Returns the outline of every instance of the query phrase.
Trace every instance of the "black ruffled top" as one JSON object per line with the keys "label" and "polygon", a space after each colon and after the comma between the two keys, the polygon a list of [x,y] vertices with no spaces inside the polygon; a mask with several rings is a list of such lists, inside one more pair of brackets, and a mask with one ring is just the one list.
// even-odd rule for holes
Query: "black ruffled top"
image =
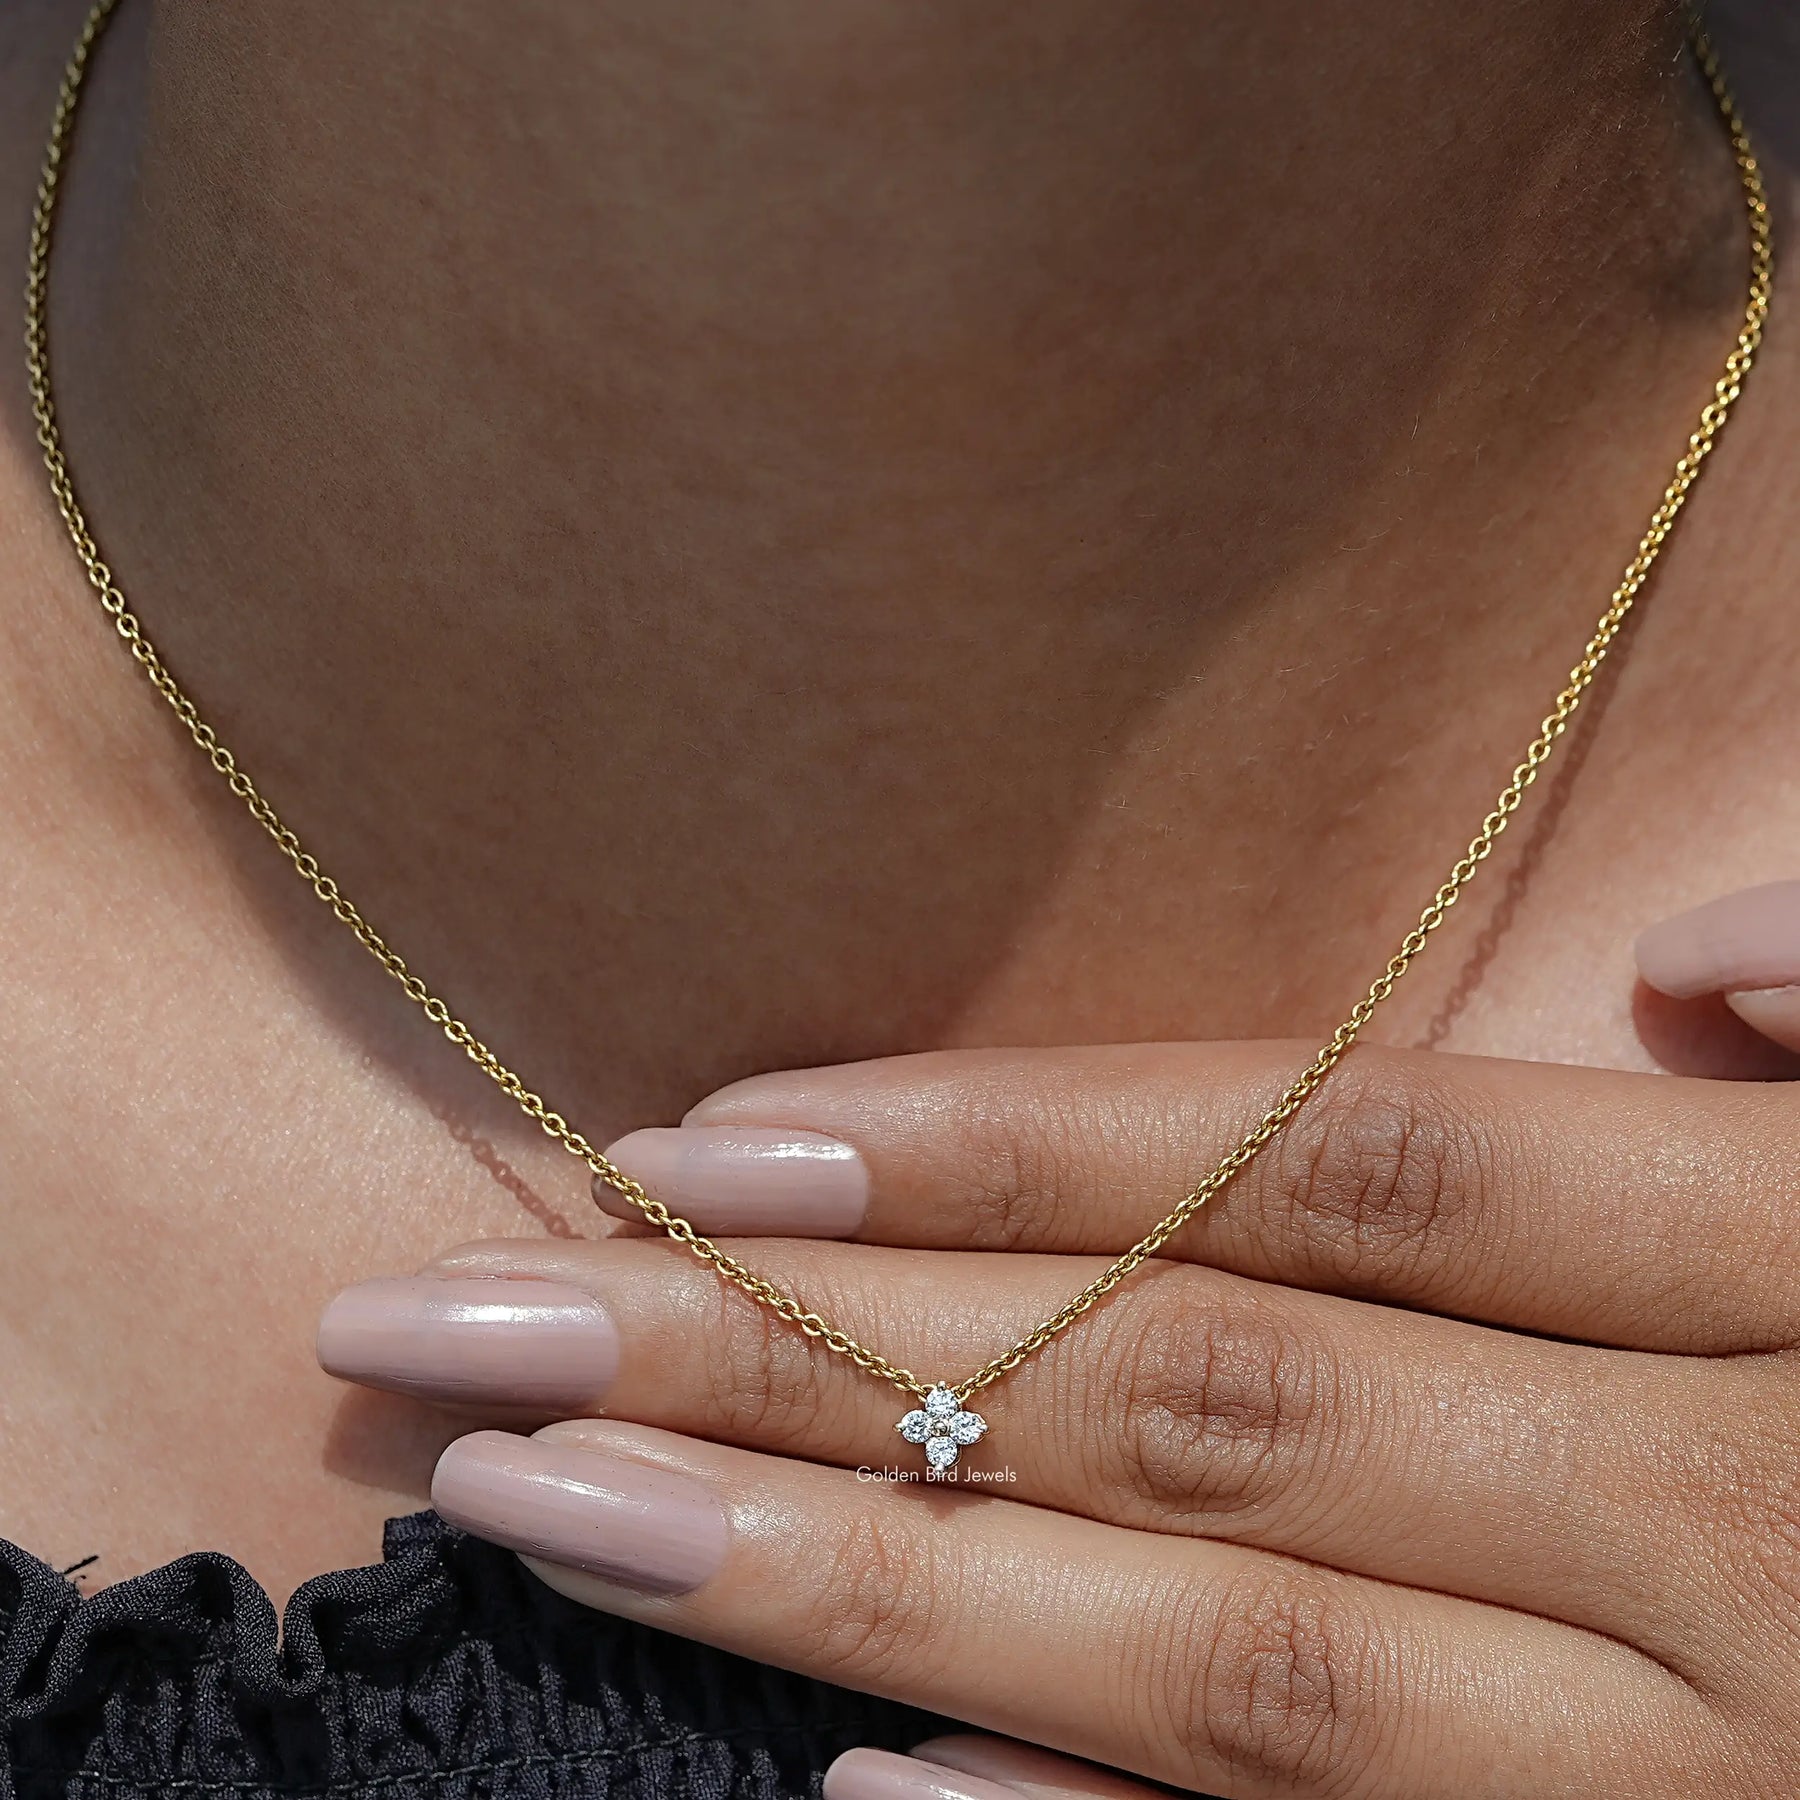
{"label": "black ruffled top", "polygon": [[816,1793],[825,1765],[857,1743],[902,1749],[947,1726],[944,1720],[733,1657],[582,1609],[536,1582],[512,1557],[423,1513],[389,1522],[381,1565],[319,1576],[294,1593],[281,1627],[265,1592],[229,1557],[203,1552],[86,1597],[33,1555],[0,1541],[0,1800],[137,1800],[143,1797],[381,1796],[398,1800],[781,1800]]}

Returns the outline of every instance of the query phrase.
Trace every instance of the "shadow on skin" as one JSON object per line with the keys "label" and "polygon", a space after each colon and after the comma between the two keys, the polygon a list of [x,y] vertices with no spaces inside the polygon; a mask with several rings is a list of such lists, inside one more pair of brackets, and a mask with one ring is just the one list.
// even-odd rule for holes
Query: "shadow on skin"
{"label": "shadow on skin", "polygon": [[[710,565],[683,537],[757,518],[763,486],[799,493],[842,468],[866,417],[890,431],[925,403],[907,370],[781,420],[781,467],[685,443],[677,482],[662,473],[590,347],[597,294],[643,336],[633,369],[673,370],[727,401],[743,362],[674,356],[712,342],[633,302],[634,263],[571,275],[557,193],[502,221],[510,260],[499,295],[468,287],[501,279],[468,165],[418,146],[397,165],[318,125],[309,94],[357,67],[354,44],[323,31],[301,61],[259,60],[251,15],[154,13],[163,30],[228,38],[195,69],[229,96],[252,68],[270,91],[217,117],[203,85],[159,97],[142,7],[105,44],[73,161],[56,276],[64,424],[97,527],[151,631],[278,805],[398,946],[595,1139],[674,1117],[694,1097],[756,1070],[889,1054],[939,1045],[1055,880],[1117,752],[1237,622],[1337,540],[1415,424],[1371,397],[1419,387],[1492,305],[1492,262],[1506,238],[1433,152],[1423,205],[1445,204],[1423,275],[1389,252],[1388,220],[1359,171],[1314,150],[1312,206],[1337,224],[1305,282],[1269,280],[1201,331],[1167,320],[1170,390],[1123,424],[1120,468],[1156,472],[1254,393],[1265,416],[1170,498],[1122,492],[1097,512],[1137,555],[1118,569],[1074,532],[1048,571],[1093,599],[1047,630],[1039,580],[942,549],[991,459],[944,428],[919,500],[903,482],[891,578],[870,577],[828,486],[788,523],[792,555],[727,565],[755,589],[728,607],[694,572]],[[185,749],[176,749],[236,872],[332,1015],[427,1098],[450,1134],[552,1236],[577,1230],[506,1162],[528,1130],[396,1000]],[[132,120],[167,116],[204,206],[151,156],[137,198],[193,233],[158,300],[202,338],[169,345],[131,422],[142,481],[100,448],[127,402],[83,346],[106,343],[152,308],[95,319],[156,233],[106,235],[107,169],[130,161]],[[1189,229],[1270,241],[1233,182],[1284,193],[1295,173],[1211,128],[1182,139],[1156,203]],[[447,66],[424,120],[463,158],[473,122],[486,177],[538,152],[492,127],[509,83],[538,96],[543,46],[513,26],[488,58]],[[1255,123],[1286,95],[1280,68],[1249,94],[1205,53],[1211,38],[1148,6],[1106,41]],[[1096,207],[1089,267],[1117,287],[1158,289],[1172,237]],[[307,212],[242,179],[243,151],[328,195],[332,253],[245,254]],[[1348,26],[1363,59],[1372,139],[1412,142],[1418,98]],[[1093,368],[1068,391],[1072,410],[1133,377],[1126,353],[1077,310],[1060,323]],[[574,84],[561,103],[604,144],[631,141],[633,91]],[[211,337],[182,283],[228,265],[255,291]],[[1455,20],[1415,0],[1393,41],[1469,56]],[[1039,473],[1086,505],[1090,443]],[[570,53],[612,68],[587,14],[561,14]],[[1018,628],[1004,657],[963,624],[977,604]],[[202,548],[220,540],[243,552],[257,603]],[[213,465],[203,452],[239,435],[284,451]],[[657,509],[695,483],[717,503],[671,525]],[[571,149],[563,179],[584,208],[607,203]],[[695,206],[724,207],[732,185],[704,164]],[[1274,399],[1249,381],[1273,342],[1283,347]],[[372,109],[358,126],[408,142],[411,121]],[[943,667],[966,679],[965,701],[946,716],[935,681]],[[329,357],[279,351],[297,316]],[[390,480],[431,502],[422,519],[385,502]],[[1036,99],[1007,118],[1022,143],[1041,127]],[[343,453],[346,409],[381,428]],[[394,298],[380,332],[361,313],[375,291]],[[669,697],[649,727],[631,710],[645,691]],[[396,341],[415,347],[403,382],[383,359]],[[23,442],[32,429],[14,392],[3,415]],[[195,392],[186,358],[211,370],[218,392]],[[833,370],[797,347],[795,378]],[[528,328],[515,331],[520,291],[539,297]],[[1159,1035],[1160,1021],[1124,1020],[1121,1035]],[[966,169],[931,165],[963,197]]]}
{"label": "shadow on skin", "polygon": [[330,1472],[356,1484],[409,1497],[427,1505],[431,1472],[441,1451],[456,1438],[483,1427],[527,1434],[564,1416],[544,1409],[511,1408],[497,1405],[463,1409],[359,1387],[345,1386],[327,1431],[321,1462]]}
{"label": "shadow on skin", "polygon": [[1629,633],[1612,649],[1603,675],[1590,692],[1551,765],[1536,784],[1535,808],[1516,818],[1495,857],[1507,863],[1504,880],[1448,991],[1414,1048],[1436,1050],[1445,1046],[1459,1018],[1480,990],[1499,951],[1515,923],[1546,856],[1558,836],[1581,775],[1624,675],[1637,639]]}
{"label": "shadow on skin", "polygon": [[345,1390],[328,1427],[321,1460],[328,1472],[363,1487],[404,1496],[422,1506],[428,1504],[431,1469],[446,1445],[472,1428],[469,1421],[403,1397],[350,1387]]}
{"label": "shadow on skin", "polygon": [[1714,994],[1692,999],[1673,999],[1639,981],[1633,992],[1633,1018],[1640,1040],[1661,1067],[1676,1075],[1738,1081],[1786,1081],[1800,1079],[1800,1056],[1760,1036],[1731,1010],[1722,996]]}
{"label": "shadow on skin", "polygon": [[547,1236],[567,1241],[605,1233],[578,1231],[566,1213],[543,1196],[499,1150],[491,1139],[474,1128],[462,1114],[440,1103],[431,1108],[453,1142],[465,1149],[472,1161],[491,1177],[495,1184],[514,1197],[523,1213],[538,1224]]}

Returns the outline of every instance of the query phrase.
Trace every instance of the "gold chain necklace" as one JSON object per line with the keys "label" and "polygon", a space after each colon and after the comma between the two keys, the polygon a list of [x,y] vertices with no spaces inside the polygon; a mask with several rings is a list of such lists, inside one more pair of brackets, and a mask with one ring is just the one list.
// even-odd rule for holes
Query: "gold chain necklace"
{"label": "gold chain necklace", "polygon": [[898,1425],[904,1438],[923,1445],[932,1472],[945,1470],[987,1427],[964,1403],[1044,1347],[1153,1256],[1272,1141],[1344,1057],[1492,851],[1580,705],[1628,618],[1753,365],[1770,302],[1773,259],[1768,204],[1746,130],[1706,38],[1696,27],[1692,44],[1734,152],[1747,212],[1750,256],[1749,295],[1735,343],[1617,588],[1550,710],[1475,835],[1385,967],[1317,1054],[1260,1120],[1180,1202],[1057,1312],[959,1383],[929,1383],[866,1346],[701,1234],[616,1166],[495,1054],[408,965],[326,873],[197,709],[150,640],[106,563],[79,504],[57,423],[50,377],[47,316],[49,261],[62,174],[91,53],[118,0],[96,0],[65,68],[38,185],[29,249],[25,337],[32,408],[54,499],[89,582],[135,660],[211,764],[311,890],[351,932],[415,1005],[543,1130],[639,1209],[645,1218],[713,1267],[719,1276],[856,1366],[925,1402]]}

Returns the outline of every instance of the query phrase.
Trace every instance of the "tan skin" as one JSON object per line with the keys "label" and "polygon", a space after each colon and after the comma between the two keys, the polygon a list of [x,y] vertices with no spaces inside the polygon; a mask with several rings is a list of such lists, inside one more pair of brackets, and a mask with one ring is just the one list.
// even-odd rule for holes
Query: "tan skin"
{"label": "tan skin", "polygon": [[[109,555],[168,654],[284,810],[408,956],[595,1138],[661,1121],[737,1076],[936,1047],[1317,1037],[1365,984],[1482,813],[1614,582],[1730,337],[1742,263],[1730,167],[1657,7],[1589,0],[1481,10],[1438,5],[957,9],[760,7],[432,9],[227,5],[126,3],[95,83],[56,270],[58,376],[71,452]],[[238,1555],[273,1589],[366,1556],[459,1424],[330,1382],[311,1365],[311,1321],[334,1288],[472,1239],[597,1233],[581,1174],[436,1041],[232,810],[96,619],[41,486],[15,392],[0,473],[1,1200],[1,1532],[105,1582],[204,1544]],[[1754,387],[1704,486],[1592,738],[1371,1035],[1389,1045],[1625,1069],[1770,1074],[1776,1054],[1705,1007],[1675,1014],[1633,991],[1632,934],[1708,894],[1794,873],[1800,758],[1790,659],[1800,355],[1779,318]],[[48,101],[81,8],[49,0],[0,15],[0,156],[15,265]]]}

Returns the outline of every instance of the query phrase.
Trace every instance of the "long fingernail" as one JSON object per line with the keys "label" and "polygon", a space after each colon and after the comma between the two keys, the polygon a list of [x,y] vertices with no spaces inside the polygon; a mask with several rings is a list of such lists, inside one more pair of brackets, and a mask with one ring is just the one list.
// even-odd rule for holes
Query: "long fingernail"
{"label": "long fingernail", "polygon": [[1788,881],[1747,889],[1721,898],[1648,928],[1636,942],[1639,972],[1650,987],[1675,998],[1690,998],[1706,994],[1778,989],[1800,984],[1800,882]]}
{"label": "long fingernail", "polygon": [[1066,1795],[1082,1800],[1150,1800],[1154,1791],[1108,1770],[1013,1739],[977,1733],[958,1733],[917,1743],[908,1755],[960,1775],[998,1784],[1029,1800],[1063,1800]]}
{"label": "long fingernail", "polygon": [[691,1591],[719,1570],[725,1558],[728,1529],[724,1507],[710,1490],[691,1477],[587,1447],[487,1431],[451,1443],[438,1461],[432,1484],[432,1506],[449,1522],[502,1546],[646,1592],[668,1594]]}
{"label": "long fingernail", "polygon": [[844,1752],[830,1764],[823,1778],[823,1800],[953,1800],[1020,1800],[1019,1790],[914,1757],[865,1747]]}
{"label": "long fingernail", "polygon": [[[867,1208],[869,1183],[866,1166],[854,1147],[820,1134],[787,1129],[723,1126],[644,1129],[629,1134],[608,1148],[607,1157],[675,1212],[704,1231],[747,1235],[846,1237],[858,1230]],[[613,1216],[636,1220],[642,1215],[614,1189],[597,1178],[593,1191],[597,1205]]]}
{"label": "long fingernail", "polygon": [[442,1279],[419,1277],[369,1280],[340,1292],[327,1306],[318,1326],[317,1353],[323,1368],[341,1378],[446,1404],[514,1405],[561,1412],[589,1409],[605,1391],[619,1368],[619,1337],[613,1322],[593,1297],[560,1283],[520,1279]]}

